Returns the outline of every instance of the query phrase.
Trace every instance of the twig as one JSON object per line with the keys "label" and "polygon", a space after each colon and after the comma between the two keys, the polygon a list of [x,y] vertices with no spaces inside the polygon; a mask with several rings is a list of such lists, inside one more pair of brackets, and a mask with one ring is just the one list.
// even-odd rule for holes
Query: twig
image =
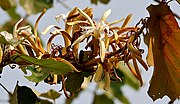
{"label": "twig", "polygon": [[8,91],[6,87],[0,83],[0,87],[1,85],[3,89],[10,95],[12,95],[12,93]]}

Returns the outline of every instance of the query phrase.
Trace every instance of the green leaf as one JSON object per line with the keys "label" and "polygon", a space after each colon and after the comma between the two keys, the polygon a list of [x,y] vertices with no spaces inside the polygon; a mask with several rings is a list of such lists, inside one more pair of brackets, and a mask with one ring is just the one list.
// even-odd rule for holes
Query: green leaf
{"label": "green leaf", "polygon": [[104,4],[108,4],[110,0],[99,0],[100,2]]}
{"label": "green leaf", "polygon": [[9,93],[9,103],[12,104],[18,104],[17,100],[18,102],[17,95],[18,83],[18,81],[16,85],[16,86],[13,92],[14,93]]}
{"label": "green leaf", "polygon": [[[6,31],[2,31],[1,33],[0,31],[0,44],[2,44],[11,45],[15,47],[16,46],[21,43],[22,43],[23,40],[19,40],[18,38],[12,38],[8,40],[8,39],[6,41],[6,38],[5,38],[7,35],[7,39],[9,37],[12,37],[12,34],[11,34]],[[3,36],[4,33],[5,37]]]}
{"label": "green leaf", "polygon": [[28,66],[27,69],[31,71],[32,75],[31,73],[31,76],[24,76],[30,81],[35,82],[39,82],[44,80],[50,73],[50,71],[46,69],[43,69],[39,68],[40,70],[37,69],[31,66]]}
{"label": "green leaf", "polygon": [[71,67],[68,65],[62,62],[59,62],[52,59],[38,59],[25,55],[13,55],[12,58],[14,57],[14,58],[16,57],[15,61],[18,63],[18,61],[24,61],[30,64],[37,65],[38,65],[43,68],[47,69],[54,72],[59,75],[65,74],[72,71]]}
{"label": "green leaf", "polygon": [[91,0],[91,2],[92,4],[96,4],[96,6],[98,2],[105,4],[107,4],[111,1],[109,0]]}
{"label": "green leaf", "polygon": [[94,98],[93,104],[114,104],[113,99],[108,98],[107,95],[103,94],[101,95],[95,95]]}
{"label": "green leaf", "polygon": [[10,20],[6,22],[5,23],[3,26],[0,26],[0,31],[8,31],[10,33],[14,32],[13,31],[14,26],[16,21],[15,21],[11,19],[12,20]]}
{"label": "green leaf", "polygon": [[60,97],[61,94],[52,89],[51,88],[48,92],[44,93],[43,93],[39,96],[43,97],[54,100]]}
{"label": "green leaf", "polygon": [[10,16],[13,21],[16,21],[20,19],[20,15],[16,13],[16,7],[12,7],[12,8],[7,10],[8,15]]}
{"label": "green leaf", "polygon": [[38,99],[35,104],[54,104],[48,100],[38,98]]}
{"label": "green leaf", "polygon": [[5,44],[10,45],[10,43],[6,40],[4,36],[0,34],[0,44]]}
{"label": "green leaf", "polygon": [[139,82],[130,71],[127,66],[127,65],[124,64],[124,62],[119,62],[119,69],[123,74],[123,82],[127,84],[131,87],[135,89],[136,90],[140,89],[139,88]]}
{"label": "green leaf", "polygon": [[[72,104],[72,102],[78,98],[80,94],[74,94],[74,96],[70,99],[66,99],[65,103],[63,104]],[[85,90],[81,89],[79,93]]]}
{"label": "green leaf", "polygon": [[16,85],[16,86],[13,92],[14,93],[9,92],[7,88],[2,84],[0,82],[0,87],[1,87],[8,93],[9,97],[9,102],[8,100],[9,104],[18,104],[17,100],[18,102],[17,95],[18,81]]}
{"label": "green leaf", "polygon": [[0,0],[0,5],[3,10],[7,10],[11,8],[16,6],[16,0]]}
{"label": "green leaf", "polygon": [[35,104],[36,100],[38,100],[38,99],[35,93],[29,88],[25,86],[18,86],[17,91],[18,104]]}
{"label": "green leaf", "polygon": [[67,75],[66,86],[66,90],[73,93],[74,92],[78,92],[78,90],[80,90],[82,82],[83,84],[84,78],[84,77],[82,73],[72,72],[74,73],[68,73]]}
{"label": "green leaf", "polygon": [[41,12],[45,7],[47,9],[52,7],[53,5],[53,0],[19,0],[20,4],[26,11],[28,15],[35,14]]}
{"label": "green leaf", "polygon": [[91,0],[92,5],[93,4],[96,4],[97,6],[98,0]]}
{"label": "green leaf", "polygon": [[121,86],[124,85],[123,83],[119,82],[111,82],[111,87],[112,93],[114,96],[115,97],[120,100],[123,104],[130,104],[130,103],[127,97],[123,95],[123,92],[121,90]]}

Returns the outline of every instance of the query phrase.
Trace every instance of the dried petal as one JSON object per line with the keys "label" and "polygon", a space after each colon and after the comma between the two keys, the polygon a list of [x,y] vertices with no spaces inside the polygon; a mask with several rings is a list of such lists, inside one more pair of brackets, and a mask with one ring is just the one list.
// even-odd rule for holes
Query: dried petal
{"label": "dried petal", "polygon": [[110,86],[110,81],[111,83],[110,77],[108,72],[104,72],[105,76],[105,84],[103,88],[104,90],[108,91]]}
{"label": "dried petal", "polygon": [[110,9],[106,11],[101,18],[100,22],[101,21],[105,21],[107,18],[111,13],[111,9]]}
{"label": "dried petal", "polygon": [[90,22],[91,26],[95,28],[95,26],[92,19],[84,12],[80,9],[78,7],[78,10],[82,16],[88,20]]}
{"label": "dried petal", "polygon": [[95,78],[94,76],[94,81],[98,83],[101,79],[103,72],[103,68],[102,64],[98,63],[98,67],[96,71]]}
{"label": "dried petal", "polygon": [[131,19],[132,14],[129,14],[126,18],[122,26],[121,27],[121,28],[125,28],[130,21]]}

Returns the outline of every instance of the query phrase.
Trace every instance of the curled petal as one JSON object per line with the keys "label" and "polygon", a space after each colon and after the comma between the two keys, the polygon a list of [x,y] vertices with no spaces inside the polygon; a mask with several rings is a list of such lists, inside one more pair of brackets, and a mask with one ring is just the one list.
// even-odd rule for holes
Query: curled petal
{"label": "curled petal", "polygon": [[62,14],[55,16],[56,21],[59,22],[61,18],[62,18],[64,22],[66,22],[68,17],[69,13],[65,14]]}
{"label": "curled petal", "polygon": [[143,85],[143,81],[138,67],[137,62],[133,54],[132,58],[134,67],[136,71],[138,78],[138,80],[140,81],[141,87]]}
{"label": "curled petal", "polygon": [[100,40],[99,44],[100,42],[100,58],[103,63],[105,58],[106,49],[104,41]]}
{"label": "curled petal", "polygon": [[67,32],[61,29],[58,29],[52,32],[50,33],[54,35],[61,34],[62,35],[65,43],[65,47],[68,47],[71,43],[72,38],[71,37]]}
{"label": "curled petal", "polygon": [[24,32],[30,35],[32,34],[32,28],[28,25],[29,26],[20,27],[17,29],[17,33],[22,34]]}
{"label": "curled petal", "polygon": [[128,40],[127,42],[127,46],[129,50],[135,54],[139,55],[137,56],[142,56],[140,51],[133,46],[132,42],[133,42],[135,38],[135,34],[132,34]]}
{"label": "curled petal", "polygon": [[48,31],[52,28],[56,26],[57,25],[50,25],[42,32],[40,33],[43,35],[47,34]]}
{"label": "curled petal", "polygon": [[37,19],[35,23],[34,32],[35,38],[38,37],[37,30],[39,22],[42,17],[46,12],[46,11],[45,7],[40,15]]}
{"label": "curled petal", "polygon": [[135,54],[134,55],[135,57],[144,68],[147,72],[148,71],[148,67],[146,63],[145,63],[141,57],[142,56],[139,56]]}
{"label": "curled petal", "polygon": [[118,20],[117,20],[110,23],[107,25],[111,26],[115,24],[117,24],[123,21],[125,19],[123,18]]}
{"label": "curled petal", "polygon": [[92,34],[83,34],[85,35],[81,35],[77,40],[76,39],[72,45],[73,46],[79,43],[84,39],[91,35]]}
{"label": "curled petal", "polygon": [[4,36],[4,38],[8,41],[12,39],[13,37],[13,35],[12,34],[7,32],[8,31],[2,31],[1,33],[0,31],[0,35]]}
{"label": "curled petal", "polygon": [[80,9],[78,8],[79,13],[90,22],[91,26],[95,28],[95,26],[92,19],[84,12]]}
{"label": "curled petal", "polygon": [[107,18],[111,13],[111,9],[110,9],[106,11],[101,18],[101,21],[105,21]]}
{"label": "curled petal", "polygon": [[72,22],[67,22],[68,25],[74,25],[82,23],[83,24],[89,24],[89,22],[85,21],[74,21]]}
{"label": "curled petal", "polygon": [[21,18],[15,25],[13,29],[13,33],[14,37],[18,37],[17,32],[17,28],[19,24],[23,21],[23,18]]}
{"label": "curled petal", "polygon": [[66,64],[70,66],[72,69],[73,70],[77,72],[81,72],[75,68],[70,62],[62,58],[58,58],[60,57],[56,58],[53,58],[56,60]]}

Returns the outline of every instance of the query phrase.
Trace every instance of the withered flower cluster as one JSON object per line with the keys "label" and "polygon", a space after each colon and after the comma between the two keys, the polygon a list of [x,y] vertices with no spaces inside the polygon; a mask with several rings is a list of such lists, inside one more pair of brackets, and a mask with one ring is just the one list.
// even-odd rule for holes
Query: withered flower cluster
{"label": "withered flower cluster", "polygon": [[[46,71],[46,76],[43,80],[50,84],[56,84],[62,82],[63,89],[67,97],[69,97],[66,91],[66,80],[68,80],[67,75],[69,73],[80,73],[84,72],[89,74],[97,83],[103,79],[105,79],[104,90],[108,90],[110,85],[110,81],[122,81],[122,78],[116,72],[120,61],[123,61],[138,80],[139,80],[142,86],[143,82],[138,66],[137,61],[147,70],[148,68],[146,64],[142,59],[143,50],[139,48],[141,42],[140,35],[145,27],[132,26],[128,26],[128,22],[130,21],[132,15],[130,14],[125,18],[111,22],[109,22],[105,19],[111,14],[111,9],[106,11],[98,22],[93,20],[92,8],[86,8],[82,10],[76,7],[71,11],[67,14],[61,14],[55,17],[58,22],[62,18],[65,24],[65,30],[56,25],[51,25],[46,28],[41,34],[50,34],[50,37],[47,42],[46,49],[43,48],[41,40],[38,34],[37,29],[38,23],[41,18],[45,12],[45,9],[37,20],[34,28],[34,32],[30,31],[32,30],[30,26],[21,27],[17,26],[22,22],[23,19],[19,20],[15,25],[13,35],[4,31],[0,33],[0,37],[3,42],[0,42],[0,67],[2,68],[6,65],[17,64],[25,73],[28,66],[33,66],[35,70],[40,71],[45,70],[49,68],[49,71]],[[37,63],[30,60],[36,60],[50,59],[68,65],[71,70],[70,71],[62,70],[62,75],[61,72],[57,73],[57,70],[61,71],[61,69],[50,70],[51,67],[46,65],[42,65],[38,60]],[[64,40],[65,45],[60,41],[58,45],[53,43],[53,39],[59,35],[62,35]],[[84,44],[84,48],[80,47],[80,43]],[[133,66],[130,64],[130,60],[132,60]],[[50,31],[52,27],[55,31]],[[121,26],[117,25],[122,22]]]}

